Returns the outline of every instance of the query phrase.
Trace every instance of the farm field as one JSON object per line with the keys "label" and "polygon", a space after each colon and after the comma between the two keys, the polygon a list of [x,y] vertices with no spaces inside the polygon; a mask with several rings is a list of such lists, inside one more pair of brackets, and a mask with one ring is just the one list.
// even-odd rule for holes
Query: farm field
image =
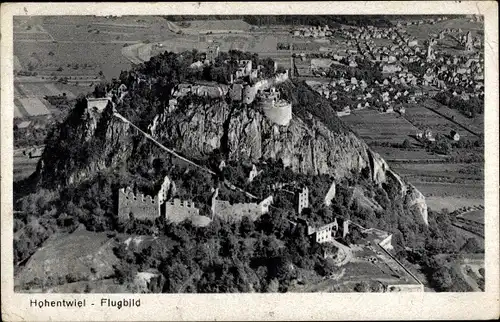
{"label": "farm field", "polygon": [[185,21],[177,23],[179,27],[183,28],[183,32],[188,33],[194,33],[210,31],[231,31],[235,32],[242,31],[247,31],[251,29],[251,25],[242,20],[199,20]]}
{"label": "farm field", "polygon": [[[472,131],[476,133],[483,133],[484,129],[484,118],[482,114],[473,118],[468,118],[458,111],[441,104],[434,100],[427,100],[424,104],[424,106],[427,106],[452,119],[456,122],[466,127]],[[465,130],[460,128],[457,129],[461,132],[464,132]],[[465,134],[471,134],[469,133],[463,133]]]}
{"label": "farm field", "polygon": [[[416,147],[411,149],[405,149],[390,147],[381,146],[374,144],[369,144],[372,149],[378,153],[387,161],[424,161],[437,161],[445,159],[443,156],[426,151],[424,148],[420,148]],[[410,138],[410,143],[413,143]],[[402,143],[401,141],[396,143]]]}
{"label": "farm field", "polygon": [[438,134],[445,135],[449,135],[451,130],[456,130],[462,138],[471,139],[476,139],[477,136],[463,129],[459,126],[425,107],[423,106],[425,105],[435,109],[437,102],[433,100],[427,100],[421,105],[411,105],[406,109],[405,118],[415,126],[423,130],[427,128],[431,130],[434,136]]}
{"label": "farm field", "polygon": [[[484,176],[484,172],[482,164],[451,163],[433,163],[429,164],[423,163],[392,163],[391,168],[404,177],[410,178],[422,176],[440,178],[458,178],[483,181]],[[471,167],[478,171],[470,171]]]}
{"label": "farm field", "polygon": [[[122,56],[121,51],[123,44],[114,44],[98,43],[94,44],[82,43],[60,43],[14,42],[14,52],[19,59],[21,65],[26,69],[30,65],[40,74],[53,74],[57,76],[86,75],[92,75],[96,76],[101,70],[107,78],[118,77],[121,70],[125,70],[130,68],[130,63],[126,58]],[[79,67],[75,70],[75,64]],[[85,55],[81,54],[84,51]]]}
{"label": "farm field", "polygon": [[484,209],[480,209],[482,210],[476,210],[464,213],[459,216],[463,218],[465,219],[474,221],[479,223],[484,224]]}
{"label": "farm field", "polygon": [[438,33],[442,30],[448,28],[456,29],[461,28],[463,33],[464,32],[470,31],[474,37],[478,35],[479,32],[482,32],[482,27],[481,23],[477,22],[469,22],[469,20],[465,18],[455,18],[435,23],[434,25],[426,23],[421,25],[404,26],[408,34],[414,35],[417,39],[422,41],[428,39],[430,33]]}
{"label": "farm field", "polygon": [[48,115],[54,116],[65,112],[52,106],[49,102],[44,99],[45,96],[57,96],[65,94],[69,100],[76,99],[79,94],[86,94],[92,91],[92,87],[83,85],[77,86],[73,84],[54,83],[43,81],[37,82],[16,82],[14,86],[14,118],[30,118],[35,116]]}
{"label": "farm field", "polygon": [[418,129],[404,118],[395,113],[380,113],[377,111],[369,109],[355,111],[348,115],[341,118],[346,123],[363,139],[368,143],[375,141],[379,142],[402,143],[406,138],[414,143],[418,142],[413,137]]}
{"label": "farm field", "polygon": [[13,36],[14,42],[24,40],[43,41],[52,41],[53,39],[50,34],[46,33],[33,33],[23,32],[21,33],[14,33]]}
{"label": "farm field", "polygon": [[18,155],[15,154],[13,158],[14,159],[13,168],[13,181],[18,181],[25,178],[29,177],[36,169],[39,159],[40,158],[30,158],[22,154]]}
{"label": "farm field", "polygon": [[16,83],[14,86],[14,105],[16,106],[14,114],[16,118],[17,117],[33,116],[51,114],[51,112],[48,108],[48,104],[43,101],[43,97],[47,91],[46,87],[41,88],[35,84],[26,84]]}
{"label": "farm field", "polygon": [[439,211],[443,208],[447,208],[450,212],[460,208],[476,205],[484,205],[484,183],[468,184],[441,183],[435,182],[421,182],[414,180],[410,181],[426,198],[426,202],[429,208]]}
{"label": "farm field", "polygon": [[54,84],[50,84],[60,93],[66,93],[68,99],[74,99],[79,96],[77,95],[84,94],[88,94],[88,93],[93,91],[93,86],[86,85],[79,85],[77,86],[73,84],[53,83]]}

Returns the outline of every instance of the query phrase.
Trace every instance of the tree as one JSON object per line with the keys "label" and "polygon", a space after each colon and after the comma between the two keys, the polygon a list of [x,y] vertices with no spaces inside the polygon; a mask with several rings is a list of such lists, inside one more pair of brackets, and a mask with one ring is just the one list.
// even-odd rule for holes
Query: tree
{"label": "tree", "polygon": [[245,238],[249,236],[255,229],[255,226],[253,222],[246,216],[244,216],[241,221],[240,226],[240,232],[241,236]]}
{"label": "tree", "polygon": [[405,139],[402,144],[401,147],[405,149],[411,148],[411,144],[408,139]]}
{"label": "tree", "polygon": [[450,288],[453,284],[453,280],[450,274],[450,270],[448,267],[444,266],[437,269],[432,276],[432,278],[433,282],[438,290],[445,291]]}
{"label": "tree", "polygon": [[367,282],[366,281],[362,281],[362,282],[356,284],[354,288],[354,291],[362,293],[369,292],[369,286]]}
{"label": "tree", "polygon": [[100,83],[96,85],[94,89],[94,95],[96,98],[100,98],[105,97],[106,93],[106,89],[104,84],[102,83]]}
{"label": "tree", "polygon": [[484,252],[484,248],[480,245],[476,238],[472,237],[467,239],[465,244],[461,247],[460,252],[465,253],[482,253]]}

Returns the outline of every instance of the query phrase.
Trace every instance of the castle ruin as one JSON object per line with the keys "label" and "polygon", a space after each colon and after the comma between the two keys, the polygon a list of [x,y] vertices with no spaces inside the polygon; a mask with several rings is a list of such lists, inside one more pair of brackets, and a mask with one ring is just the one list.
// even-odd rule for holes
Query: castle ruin
{"label": "castle ruin", "polygon": [[292,118],[292,104],[280,98],[279,92],[272,86],[269,91],[265,91],[263,97],[261,105],[263,111],[265,115],[268,119],[274,123],[283,126],[287,126]]}
{"label": "castle ruin", "polygon": [[195,207],[194,203],[190,201],[182,201],[176,198],[171,201],[167,201],[163,204],[164,208],[165,218],[169,220],[174,223],[179,223],[187,219],[191,219],[195,217],[199,216],[199,209]]}
{"label": "castle ruin", "polygon": [[100,113],[102,113],[104,110],[111,102],[112,101],[110,97],[106,97],[102,98],[88,98],[86,99],[87,103],[87,110],[94,110]]}
{"label": "castle ruin", "polygon": [[199,216],[199,209],[195,207],[194,203],[189,201],[182,201],[179,199],[168,200],[171,195],[175,194],[175,185],[166,175],[156,196],[151,196],[140,193],[134,193],[130,187],[119,189],[118,196],[118,217],[120,222],[125,222],[132,219],[146,220],[144,219],[154,220],[159,217],[163,216],[167,219],[175,223],[181,222],[187,219],[192,219]]}
{"label": "castle ruin", "polygon": [[298,214],[301,214],[302,210],[309,207],[309,192],[308,187],[305,187],[297,194],[298,204],[297,208]]}
{"label": "castle ruin", "polygon": [[118,198],[118,217],[120,222],[125,222],[132,219],[146,220],[145,219],[153,220],[160,216],[160,208],[158,200],[158,196],[153,197],[142,194],[143,193],[135,194],[130,187],[119,189]]}
{"label": "castle ruin", "polygon": [[336,185],[335,181],[333,181],[326,195],[325,194],[324,205],[326,206],[330,206],[332,202],[332,201],[335,197],[336,191]]}
{"label": "castle ruin", "polygon": [[241,221],[244,216],[247,216],[251,221],[255,221],[261,216],[269,212],[269,208],[273,201],[273,196],[270,196],[263,200],[259,203],[236,203],[232,204],[228,201],[220,200],[217,199],[219,191],[216,187],[212,196],[211,206],[212,216],[218,216],[226,221]]}
{"label": "castle ruin", "polygon": [[313,238],[316,243],[320,243],[331,242],[336,238],[341,238],[339,237],[345,238],[349,232],[349,227],[350,221],[343,219],[339,217],[334,219],[334,221],[330,223],[317,228],[312,226],[307,225],[307,234],[312,238]]}
{"label": "castle ruin", "polygon": [[473,45],[473,41],[472,36],[470,31],[468,31],[465,38],[465,42],[464,46],[466,51],[469,52],[473,51],[474,49]]}

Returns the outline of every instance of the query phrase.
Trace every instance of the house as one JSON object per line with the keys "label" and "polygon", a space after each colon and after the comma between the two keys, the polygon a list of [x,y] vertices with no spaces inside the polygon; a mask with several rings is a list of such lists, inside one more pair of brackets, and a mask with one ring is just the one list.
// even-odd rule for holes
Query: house
{"label": "house", "polygon": [[435,140],[435,139],[432,134],[432,132],[428,129],[427,128],[424,132],[424,136],[426,140],[430,142],[434,142]]}
{"label": "house", "polygon": [[213,62],[219,55],[220,49],[219,45],[213,43],[209,45],[208,48],[206,55],[206,59],[211,62]]}
{"label": "house", "polygon": [[24,129],[28,127],[29,127],[32,122],[30,121],[22,121],[14,126],[16,127],[14,128],[20,129]]}
{"label": "house", "polygon": [[450,137],[455,141],[459,141],[460,140],[460,136],[457,131],[452,130],[450,133]]}

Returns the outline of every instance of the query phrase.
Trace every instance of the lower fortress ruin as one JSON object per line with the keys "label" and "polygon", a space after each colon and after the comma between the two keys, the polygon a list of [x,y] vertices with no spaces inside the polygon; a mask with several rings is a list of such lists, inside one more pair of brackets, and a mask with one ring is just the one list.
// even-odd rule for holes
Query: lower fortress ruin
{"label": "lower fortress ruin", "polygon": [[259,203],[236,203],[232,204],[228,201],[220,200],[217,199],[219,192],[218,188],[216,188],[213,193],[211,203],[211,211],[213,216],[218,216],[226,221],[240,221],[243,217],[247,216],[251,221],[255,221],[261,216],[269,212],[269,208],[273,201],[273,196],[268,197]]}
{"label": "lower fortress ruin", "polygon": [[[206,217],[199,214],[199,209],[195,207],[194,203],[190,201],[184,201],[176,198],[167,201],[168,195],[176,188],[167,176],[163,183],[155,196],[151,196],[140,193],[134,193],[130,187],[119,189],[118,198],[118,217],[120,222],[126,222],[132,218],[142,220],[152,220],[164,216],[168,220],[174,223],[179,223],[188,219],[197,224],[201,223],[205,226],[209,224],[210,220]],[[201,221],[199,217],[204,217]]]}

